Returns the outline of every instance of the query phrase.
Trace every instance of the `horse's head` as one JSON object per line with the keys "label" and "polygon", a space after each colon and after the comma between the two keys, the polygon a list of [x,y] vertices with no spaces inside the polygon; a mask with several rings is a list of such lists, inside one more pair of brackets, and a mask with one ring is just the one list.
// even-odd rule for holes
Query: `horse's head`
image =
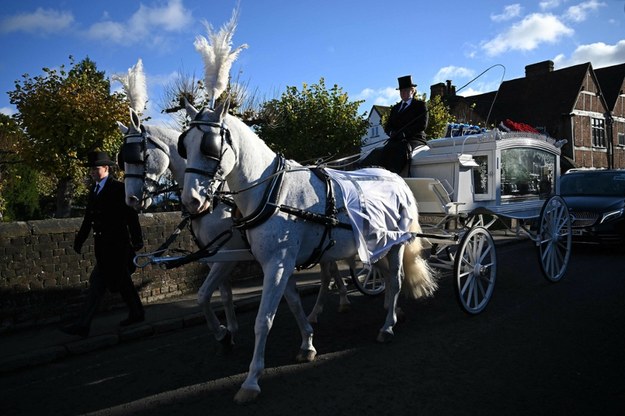
{"label": "horse's head", "polygon": [[178,153],[187,160],[182,196],[182,202],[191,213],[196,213],[211,209],[210,205],[217,190],[228,174],[234,168],[236,161],[232,146],[229,127],[224,123],[228,108],[228,104],[221,104],[214,110],[206,108],[198,112],[193,106],[187,103],[186,107],[187,113],[192,120],[188,129],[181,134],[178,144]]}
{"label": "horse's head", "polygon": [[169,166],[169,151],[166,146],[157,139],[152,137],[146,129],[140,122],[138,115],[131,108],[131,125],[127,127],[118,122],[119,129],[124,135],[124,142],[118,155],[118,165],[125,173],[124,178],[126,197],[126,204],[138,210],[148,208],[152,202],[152,197],[157,190],[159,179]]}

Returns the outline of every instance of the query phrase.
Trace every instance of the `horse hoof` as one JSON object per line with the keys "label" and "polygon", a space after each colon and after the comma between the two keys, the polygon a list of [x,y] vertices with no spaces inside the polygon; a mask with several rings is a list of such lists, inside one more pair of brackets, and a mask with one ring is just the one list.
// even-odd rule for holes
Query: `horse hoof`
{"label": "horse hoof", "polygon": [[316,351],[314,350],[300,350],[296,357],[296,362],[300,363],[313,362],[316,356]]}
{"label": "horse hoof", "polygon": [[388,332],[382,331],[380,331],[377,338],[377,342],[386,344],[391,342],[393,338],[393,334]]}
{"label": "horse hoof", "polygon": [[351,310],[351,306],[347,304],[343,305],[339,305],[338,312],[341,313],[345,313],[350,311]]}
{"label": "horse hoof", "polygon": [[239,404],[243,404],[250,403],[256,400],[261,391],[249,389],[241,388],[236,394],[234,398],[235,403]]}

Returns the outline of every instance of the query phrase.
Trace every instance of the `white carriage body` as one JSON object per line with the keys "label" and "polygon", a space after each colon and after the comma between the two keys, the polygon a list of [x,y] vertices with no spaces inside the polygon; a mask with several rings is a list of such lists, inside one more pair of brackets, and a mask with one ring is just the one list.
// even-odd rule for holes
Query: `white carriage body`
{"label": "white carriage body", "polygon": [[552,195],[559,193],[560,149],[555,144],[555,140],[545,135],[517,132],[507,133],[493,130],[483,133],[429,140],[428,145],[416,150],[411,161],[409,176],[406,180],[417,198],[420,212],[426,214],[450,214],[469,213],[484,210],[503,216],[518,218],[537,218],[544,201]]}

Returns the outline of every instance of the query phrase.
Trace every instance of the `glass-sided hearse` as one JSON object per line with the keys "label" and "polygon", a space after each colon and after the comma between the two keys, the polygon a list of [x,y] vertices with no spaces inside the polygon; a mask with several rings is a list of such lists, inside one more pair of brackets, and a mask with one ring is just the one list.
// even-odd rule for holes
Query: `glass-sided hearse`
{"label": "glass-sided hearse", "polygon": [[[405,179],[417,199],[423,231],[421,235],[429,240],[432,246],[429,262],[435,267],[452,271],[458,300],[465,311],[475,315],[485,308],[492,294],[496,276],[497,261],[494,240],[491,233],[497,223],[504,229],[529,237],[537,246],[540,265],[545,277],[552,282],[559,281],[564,275],[569,261],[571,245],[571,219],[564,201],[559,195],[560,144],[548,136],[532,133],[491,130],[478,133],[430,140],[427,145],[415,150]],[[375,279],[374,269],[367,278]]]}

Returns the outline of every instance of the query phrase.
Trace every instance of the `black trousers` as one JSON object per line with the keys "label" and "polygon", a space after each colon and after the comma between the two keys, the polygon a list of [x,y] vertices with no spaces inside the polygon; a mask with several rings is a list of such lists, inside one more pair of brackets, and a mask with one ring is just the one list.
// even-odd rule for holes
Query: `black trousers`
{"label": "black trousers", "polygon": [[388,141],[383,147],[374,149],[360,164],[362,167],[373,166],[377,166],[385,168],[390,171],[395,173],[400,174],[408,162],[409,160],[411,148],[409,142],[397,140],[395,141]]}
{"label": "black trousers", "polygon": [[[108,287],[107,282],[107,276],[97,263],[91,273],[89,281],[89,288],[86,302],[79,320],[78,325],[84,327],[90,327],[93,318],[98,310],[99,305]],[[130,276],[130,272],[128,275],[123,277],[118,280],[118,289],[121,296],[129,310],[129,317],[136,317],[143,316],[144,312],[140,298]]]}

